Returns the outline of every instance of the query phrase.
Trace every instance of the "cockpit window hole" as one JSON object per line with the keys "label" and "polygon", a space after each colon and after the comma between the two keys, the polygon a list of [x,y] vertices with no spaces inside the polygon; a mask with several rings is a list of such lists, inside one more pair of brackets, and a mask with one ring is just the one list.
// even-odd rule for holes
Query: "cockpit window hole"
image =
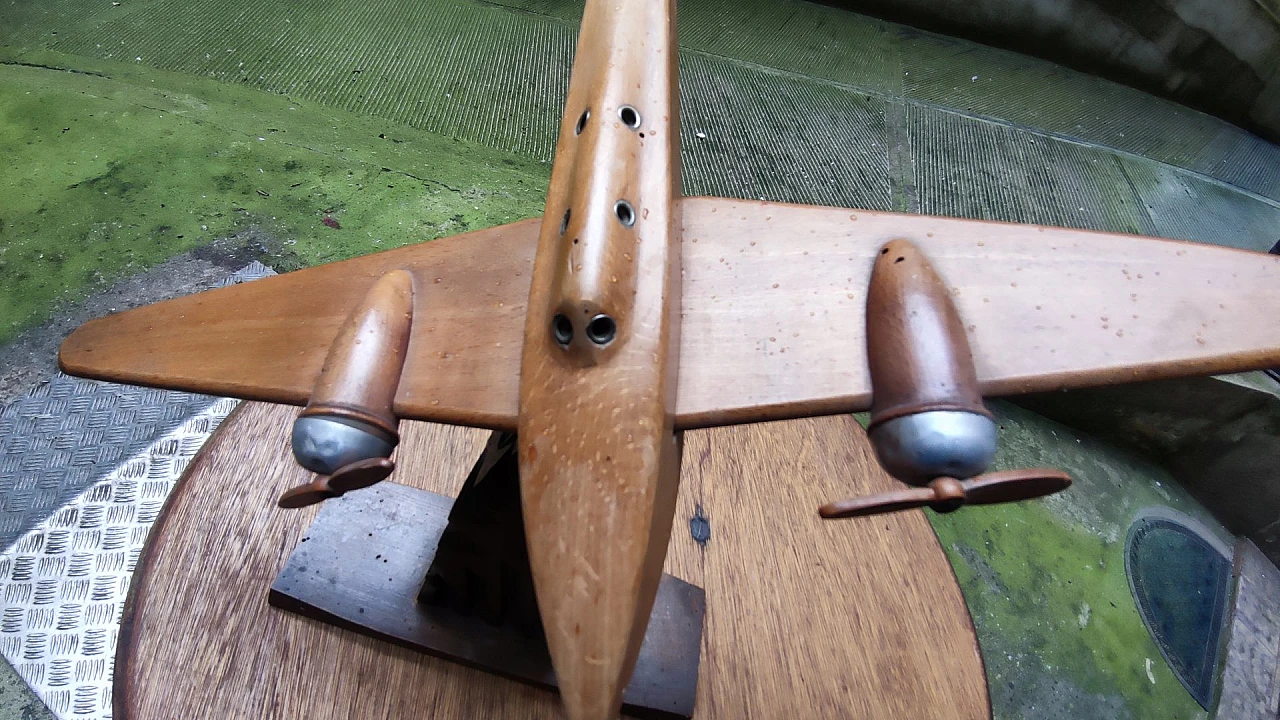
{"label": "cockpit window hole", "polygon": [[588,324],[586,330],[587,337],[594,343],[598,345],[606,345],[613,340],[616,335],[616,323],[609,315],[603,314],[597,314]]}
{"label": "cockpit window hole", "polygon": [[635,212],[633,207],[627,200],[618,200],[615,204],[614,210],[617,218],[622,225],[629,228],[635,224]]}
{"label": "cockpit window hole", "polygon": [[641,124],[641,118],[639,112],[633,107],[629,105],[625,105],[619,108],[619,118],[624,125],[634,130],[639,128]]}
{"label": "cockpit window hole", "polygon": [[557,313],[552,320],[552,335],[556,342],[562,347],[566,347],[572,342],[574,331],[573,325],[567,316],[561,313]]}

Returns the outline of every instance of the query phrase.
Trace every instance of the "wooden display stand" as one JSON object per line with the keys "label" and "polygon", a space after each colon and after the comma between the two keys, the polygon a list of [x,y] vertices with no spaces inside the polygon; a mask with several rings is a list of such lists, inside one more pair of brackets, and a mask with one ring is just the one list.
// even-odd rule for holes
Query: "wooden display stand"
{"label": "wooden display stand", "polygon": [[[493,433],[456,499],[389,481],[328,501],[271,586],[269,601],[271,605],[546,689],[558,687],[535,597],[522,518],[515,433]],[[688,720],[694,710],[705,602],[702,589],[670,575],[662,577],[637,663],[623,697],[623,712],[648,720]]]}
{"label": "wooden display stand", "polygon": [[[839,416],[686,433],[683,475],[666,571],[706,590],[706,607],[694,718],[989,718],[985,677],[970,618],[945,556],[922,513],[912,512],[844,522],[820,521],[816,506],[837,497],[883,491],[895,486],[877,465],[865,435],[851,417]],[[115,711],[117,718],[227,717],[280,718],[561,717],[554,694],[270,607],[266,592],[317,515],[317,509],[286,511],[274,506],[279,493],[310,478],[289,456],[288,435],[295,408],[247,403],[228,419],[196,458],[168,502],[139,561],[121,630],[116,666]],[[406,422],[394,482],[455,496],[489,435],[484,431]],[[690,519],[707,518],[710,538],[700,544],[689,531]]]}

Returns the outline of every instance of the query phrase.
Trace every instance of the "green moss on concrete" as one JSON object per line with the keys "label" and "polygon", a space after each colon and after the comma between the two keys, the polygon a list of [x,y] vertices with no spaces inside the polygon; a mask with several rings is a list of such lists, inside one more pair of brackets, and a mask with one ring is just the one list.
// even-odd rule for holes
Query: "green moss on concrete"
{"label": "green moss on concrete", "polygon": [[997,469],[1049,465],[1067,470],[1077,481],[1070,490],[1046,500],[1012,505],[968,508],[952,515],[929,515],[955,569],[978,630],[997,718],[1202,718],[1206,715],[1173,675],[1141,621],[1127,582],[1123,554],[1127,528],[1139,509],[1154,506],[1170,507],[1193,516],[1226,538],[1226,533],[1158,467],[1014,406],[999,403],[995,408],[1003,428]]}
{"label": "green moss on concrete", "polygon": [[[26,66],[0,66],[0,154],[12,162],[0,181],[0,343],[46,316],[59,300],[76,299],[97,286],[253,224],[282,240],[263,258],[282,269],[330,261],[530,217],[541,211],[549,168],[531,160],[311,103],[153,69],[46,54],[22,61],[83,70],[79,74]],[[335,230],[321,222],[327,213],[341,226]]]}

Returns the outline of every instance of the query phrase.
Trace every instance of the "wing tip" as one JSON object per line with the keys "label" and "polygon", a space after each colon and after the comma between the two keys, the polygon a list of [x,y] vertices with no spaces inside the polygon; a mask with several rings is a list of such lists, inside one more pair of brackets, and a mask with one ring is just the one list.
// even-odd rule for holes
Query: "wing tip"
{"label": "wing tip", "polygon": [[95,356],[94,352],[98,347],[103,328],[114,315],[89,320],[72,331],[60,344],[57,355],[58,369],[69,375],[99,379],[104,379],[101,374],[108,371],[101,364],[100,356]]}

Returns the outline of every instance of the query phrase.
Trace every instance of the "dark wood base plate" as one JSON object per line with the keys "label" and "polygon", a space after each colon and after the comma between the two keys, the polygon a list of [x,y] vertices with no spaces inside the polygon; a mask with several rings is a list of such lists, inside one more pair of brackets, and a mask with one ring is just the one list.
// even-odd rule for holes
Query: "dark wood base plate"
{"label": "dark wood base plate", "polygon": [[[421,604],[416,600],[454,501],[442,495],[388,482],[370,488],[328,500],[272,585],[268,600],[273,606],[540,687],[555,690],[556,682],[543,637],[523,634],[509,626],[495,626],[476,616]],[[694,709],[705,604],[704,590],[667,574],[663,576],[632,681],[624,693],[623,712],[641,718],[690,718]]]}

